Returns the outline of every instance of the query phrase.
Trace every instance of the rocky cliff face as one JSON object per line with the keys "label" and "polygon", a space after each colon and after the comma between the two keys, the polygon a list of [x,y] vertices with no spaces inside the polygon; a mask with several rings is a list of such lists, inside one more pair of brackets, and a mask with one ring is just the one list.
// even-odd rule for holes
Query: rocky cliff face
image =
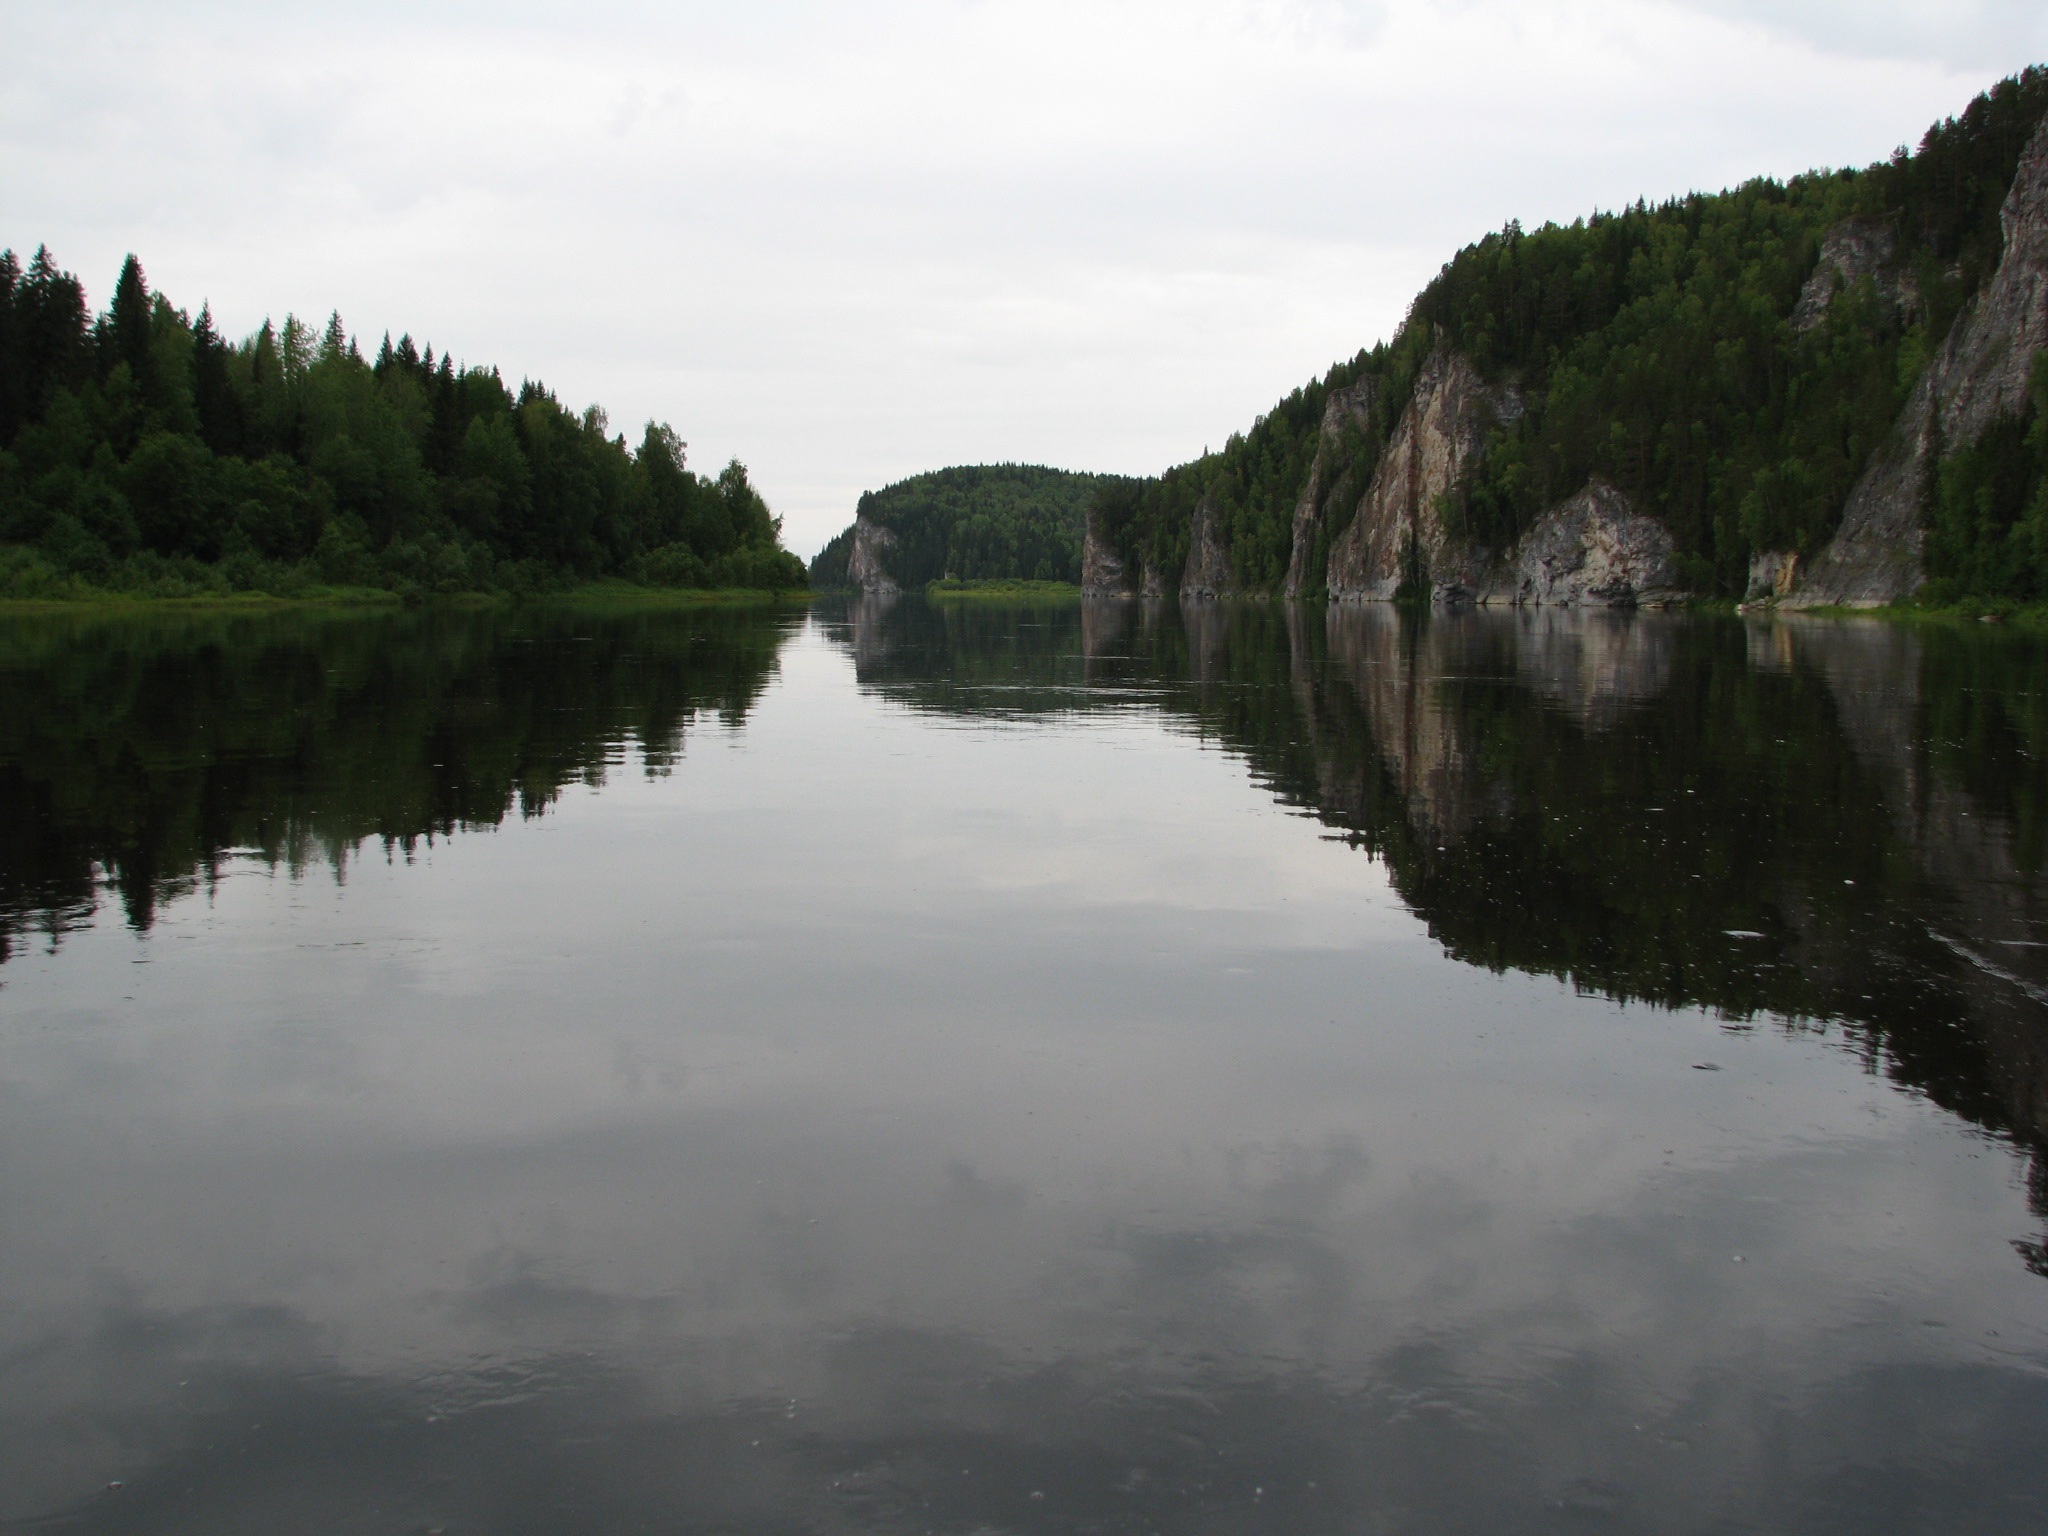
{"label": "rocky cliff face", "polygon": [[[1487,433],[1497,424],[1520,416],[1522,402],[1510,387],[1488,386],[1463,357],[1441,350],[1428,360],[1353,520],[1331,548],[1327,582],[1332,598],[1366,601],[1390,600],[1407,576],[1411,551],[1434,601],[1617,607],[1668,603],[1681,595],[1673,541],[1661,522],[1636,513],[1619,490],[1599,480],[1542,516],[1506,558],[1464,542],[1447,524],[1445,512],[1482,454]],[[1297,570],[1314,541],[1318,478],[1348,411],[1362,412],[1371,402],[1333,397],[1310,481],[1296,512],[1294,560],[1289,591],[1303,589]]]}
{"label": "rocky cliff face", "polygon": [[[1290,598],[1324,590],[1337,601],[1387,601],[1412,579],[1434,603],[1649,607],[1679,598],[1682,584],[1673,539],[1654,518],[1638,513],[1615,487],[1596,482],[1547,512],[1512,550],[1490,550],[1467,543],[1453,514],[1495,427],[1521,419],[1524,406],[1514,383],[1488,384],[1467,357],[1442,344],[1424,362],[1410,398],[1362,489],[1351,476],[1365,473],[1353,429],[1370,425],[1382,379],[1372,375],[1327,397],[1313,455],[1293,506],[1289,565],[1281,588]],[[1752,562],[1747,598],[1788,607],[1885,604],[1909,598],[1924,582],[1922,520],[1930,479],[1944,454],[1975,443],[1991,423],[2023,408],[2033,361],[2048,343],[2048,121],[2033,133],[2001,210],[2004,246],[1999,266],[1957,319],[1847,500],[1836,536],[1817,556],[1761,551]],[[1890,219],[1857,217],[1829,229],[1789,322],[1796,332],[1819,328],[1847,290],[1868,284],[1908,320],[1924,312],[1899,231]],[[1149,563],[1131,568],[1090,530],[1084,557],[1083,589],[1092,595],[1220,597],[1244,590],[1218,501],[1204,495],[1192,512],[1185,558],[1164,571]]]}
{"label": "rocky cliff face", "polygon": [[1139,570],[1134,574],[1123,559],[1099,535],[1091,518],[1084,534],[1082,561],[1082,591],[1084,596],[1093,598],[1162,597],[1167,589],[1163,571],[1148,562],[1141,562]]}
{"label": "rocky cliff face", "polygon": [[1795,553],[1776,551],[1760,551],[1751,557],[1744,602],[1771,601],[1784,598],[1790,594],[1797,582],[1799,569],[1799,556]]}
{"label": "rocky cliff face", "polygon": [[1924,581],[1920,516],[1927,485],[1941,453],[1973,443],[1994,420],[2020,410],[2035,355],[2048,341],[2048,121],[2031,138],[2002,209],[2004,252],[1994,276],[1964,311],[1918,382],[1893,432],[1852,492],[1835,538],[1805,569],[1784,603],[1791,608],[1824,605],[1875,606],[1908,599]]}
{"label": "rocky cliff face", "polygon": [[849,585],[869,596],[895,596],[901,589],[884,564],[884,555],[897,541],[892,531],[863,517],[857,517],[847,567]]}
{"label": "rocky cliff face", "polygon": [[1390,600],[1407,575],[1411,549],[1438,598],[1465,596],[1483,581],[1488,557],[1457,540],[1446,525],[1445,508],[1477,461],[1487,434],[1497,422],[1519,417],[1522,404],[1513,390],[1489,388],[1465,357],[1441,348],[1429,357],[1416,381],[1413,398],[1398,423],[1352,521],[1331,547],[1326,585],[1333,599],[1359,601]]}
{"label": "rocky cliff face", "polygon": [[1197,504],[1192,517],[1189,554],[1182,573],[1180,591],[1183,596],[1216,597],[1229,595],[1238,589],[1221,536],[1214,494],[1205,494]]}
{"label": "rocky cliff face", "polygon": [[1635,513],[1624,494],[1604,481],[1594,480],[1583,491],[1545,514],[1524,536],[1514,551],[1504,582],[1496,580],[1481,597],[1482,601],[1540,605],[1604,607],[1664,606],[1682,597],[1672,538],[1661,521]]}
{"label": "rocky cliff face", "polygon": [[1315,556],[1325,516],[1324,503],[1333,493],[1333,483],[1342,473],[1343,438],[1347,428],[1367,428],[1378,382],[1369,377],[1352,386],[1332,391],[1328,397],[1310,470],[1294,512],[1289,567],[1283,589],[1286,595],[1294,598],[1323,585],[1328,570],[1315,568]]}
{"label": "rocky cliff face", "polygon": [[1082,589],[1084,596],[1094,598],[1114,598],[1134,595],[1134,587],[1124,562],[1099,535],[1091,516],[1084,533],[1082,561]]}
{"label": "rocky cliff face", "polygon": [[1896,262],[1896,235],[1890,220],[1856,216],[1837,223],[1824,238],[1815,269],[1803,289],[1791,319],[1794,330],[1804,333],[1820,325],[1836,294],[1867,278],[1902,312],[1910,312],[1918,308],[1918,294],[1911,273]]}

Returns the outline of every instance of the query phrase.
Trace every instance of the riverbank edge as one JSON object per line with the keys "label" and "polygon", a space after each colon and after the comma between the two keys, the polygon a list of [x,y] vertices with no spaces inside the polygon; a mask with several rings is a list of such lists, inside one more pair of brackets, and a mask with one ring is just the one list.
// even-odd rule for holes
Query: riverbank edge
{"label": "riverbank edge", "polygon": [[602,581],[545,593],[470,592],[466,593],[402,594],[379,588],[318,588],[292,595],[246,592],[159,595],[100,592],[64,597],[0,598],[0,615],[189,612],[263,612],[285,610],[389,609],[427,607],[476,609],[503,606],[606,603],[652,607],[776,606],[809,604],[815,595],[809,590],[657,588]]}
{"label": "riverbank edge", "polygon": [[999,579],[966,581],[950,581],[942,579],[928,583],[922,591],[927,598],[947,601],[968,600],[1028,601],[1033,600],[1078,601],[1084,593],[1078,584],[1058,581],[1016,580]]}
{"label": "riverbank edge", "polygon": [[2000,600],[1964,600],[1950,604],[1925,606],[1906,604],[1861,607],[1842,605],[1784,608],[1772,603],[1698,605],[1703,611],[1724,611],[1745,617],[1794,616],[1840,620],[1861,619],[1911,625],[1937,625],[1977,623],[2048,629],[2048,604],[2023,605]]}

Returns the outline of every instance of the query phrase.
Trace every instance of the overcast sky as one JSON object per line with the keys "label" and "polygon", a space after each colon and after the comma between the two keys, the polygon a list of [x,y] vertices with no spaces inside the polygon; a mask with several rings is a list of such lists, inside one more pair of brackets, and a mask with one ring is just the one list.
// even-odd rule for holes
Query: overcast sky
{"label": "overcast sky", "polygon": [[742,458],[806,556],[848,520],[859,492],[943,464],[1014,460],[1132,473],[1154,471],[1220,442],[1296,385],[1393,330],[1415,291],[1458,246],[1515,217],[1528,226],[1634,200],[1881,157],[2002,75],[2048,57],[2048,4],[2027,0],[902,0],[637,3],[21,3],[0,0],[0,242],[25,254],[44,241],[101,305],[127,250],[173,300],[242,334],[269,316],[340,314],[371,345],[387,328],[548,384],[572,407],[597,401],[631,438],[649,416],[673,422],[701,470]]}

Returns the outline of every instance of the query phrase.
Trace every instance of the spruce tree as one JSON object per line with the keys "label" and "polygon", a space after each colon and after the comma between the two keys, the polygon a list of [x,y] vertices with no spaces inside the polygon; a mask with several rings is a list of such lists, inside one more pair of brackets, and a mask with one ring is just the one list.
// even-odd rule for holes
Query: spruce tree
{"label": "spruce tree", "polygon": [[126,362],[138,387],[145,387],[150,379],[151,303],[144,275],[138,259],[130,253],[121,268],[112,303],[101,327],[101,370],[110,374],[115,366]]}
{"label": "spruce tree", "polygon": [[203,305],[193,332],[193,398],[203,440],[216,454],[240,454],[244,449],[241,404],[233,388],[228,367],[228,348],[216,332],[208,305]]}
{"label": "spruce tree", "polygon": [[4,447],[23,423],[26,411],[22,390],[25,380],[25,363],[17,311],[17,291],[21,284],[21,270],[12,249],[0,251],[0,447]]}
{"label": "spruce tree", "polygon": [[19,388],[22,408],[30,417],[41,411],[52,389],[80,384],[90,368],[88,341],[91,333],[83,287],[73,275],[59,271],[45,246],[39,246],[26,275],[16,289],[16,320],[22,366]]}

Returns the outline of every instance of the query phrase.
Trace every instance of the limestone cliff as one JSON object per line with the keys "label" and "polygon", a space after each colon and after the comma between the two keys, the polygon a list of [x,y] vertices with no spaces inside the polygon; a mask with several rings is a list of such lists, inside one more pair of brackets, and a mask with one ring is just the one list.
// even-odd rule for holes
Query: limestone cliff
{"label": "limestone cliff", "polygon": [[1132,596],[1136,592],[1124,562],[1100,535],[1091,516],[1084,534],[1081,586],[1084,596],[1095,598],[1115,598]]}
{"label": "limestone cliff", "polygon": [[1497,423],[1519,417],[1522,403],[1512,387],[1490,388],[1463,356],[1441,347],[1429,356],[1415,381],[1413,397],[1398,422],[1352,520],[1331,546],[1326,584],[1333,599],[1357,601],[1391,600],[1408,575],[1411,556],[1439,599],[1468,594],[1484,580],[1487,552],[1471,549],[1449,528],[1446,510],[1476,463],[1488,433]]}
{"label": "limestone cliff", "polygon": [[1084,536],[1082,562],[1082,594],[1094,598],[1163,597],[1167,589],[1164,573],[1151,563],[1141,561],[1135,577],[1124,560],[1101,536],[1091,515]]}
{"label": "limestone cliff", "polygon": [[1815,269],[1805,284],[1791,318],[1793,329],[1803,333],[1820,325],[1836,294],[1868,278],[1899,311],[1910,314],[1918,309],[1918,293],[1911,271],[1897,260],[1897,239],[1894,227],[1888,219],[1862,216],[1841,220],[1824,236]]}
{"label": "limestone cliff", "polygon": [[1368,427],[1378,381],[1370,376],[1351,386],[1332,390],[1327,400],[1310,469],[1293,514],[1289,569],[1282,589],[1287,596],[1296,597],[1324,585],[1327,568],[1316,568],[1315,557],[1326,518],[1324,503],[1339,491],[1344,469],[1345,433],[1352,429],[1363,431]]}
{"label": "limestone cliff", "polygon": [[1222,541],[1214,491],[1203,494],[1197,503],[1191,518],[1189,554],[1183,570],[1179,590],[1184,597],[1217,597],[1230,595],[1239,589]]}
{"label": "limestone cliff", "polygon": [[897,542],[895,534],[889,529],[864,517],[857,517],[847,567],[848,584],[867,596],[893,596],[899,592],[899,585],[887,569],[883,556]]}
{"label": "limestone cliff", "polygon": [[1496,578],[1480,596],[1481,601],[1558,606],[1621,607],[1668,605],[1682,596],[1671,534],[1659,520],[1636,513],[1620,490],[1596,478],[1579,493],[1540,517],[1516,546],[1503,581]]}
{"label": "limestone cliff", "polygon": [[[1619,490],[1599,479],[1540,517],[1514,548],[1502,555],[1470,544],[1453,529],[1446,514],[1483,452],[1487,434],[1496,424],[1516,420],[1523,406],[1512,386],[1489,386],[1459,354],[1440,349],[1426,363],[1352,521],[1331,547],[1327,584],[1333,599],[1388,601],[1407,577],[1411,555],[1433,601],[1616,607],[1668,604],[1681,596],[1673,540],[1660,521],[1637,513]],[[1370,393],[1359,389],[1333,396],[1325,416],[1322,439],[1297,511],[1289,592],[1303,590],[1299,570],[1314,542],[1320,484],[1346,420],[1370,408]],[[1196,547],[1204,536],[1202,513],[1197,510]]]}
{"label": "limestone cliff", "polygon": [[2001,210],[2003,257],[1988,284],[1965,308],[1914,389],[1897,425],[1851,493],[1836,536],[1804,569],[1784,602],[1790,608],[1825,605],[1874,606],[1906,600],[1923,584],[1921,512],[1930,478],[1941,454],[1973,443],[1993,421],[2021,409],[2034,357],[2048,341],[2048,121],[2034,131]]}
{"label": "limestone cliff", "polygon": [[[1117,538],[1092,544],[1083,584],[1093,594],[1216,597],[1276,586],[1287,596],[1385,602],[1407,587],[1426,602],[1628,606],[1670,600],[1684,584],[1751,564],[1748,598],[1794,606],[1898,602],[1924,583],[1922,524],[1942,457],[1978,445],[1988,425],[2023,408],[2030,371],[2048,331],[2048,68],[2025,71],[1931,131],[1918,154],[1871,170],[1855,199],[1878,212],[1839,218],[1844,204],[1820,180],[1791,190],[1759,224],[1742,189],[1547,232],[1532,247],[1515,227],[1463,250],[1416,300],[1403,331],[1290,394],[1217,453],[1106,492],[1089,514]],[[1505,436],[1513,457],[1477,496],[1483,456]],[[1524,500],[1530,486],[1574,494],[1547,509]],[[1814,256],[1809,272],[1786,268],[1803,251]],[[1765,525],[1776,548],[1752,544]]]}

